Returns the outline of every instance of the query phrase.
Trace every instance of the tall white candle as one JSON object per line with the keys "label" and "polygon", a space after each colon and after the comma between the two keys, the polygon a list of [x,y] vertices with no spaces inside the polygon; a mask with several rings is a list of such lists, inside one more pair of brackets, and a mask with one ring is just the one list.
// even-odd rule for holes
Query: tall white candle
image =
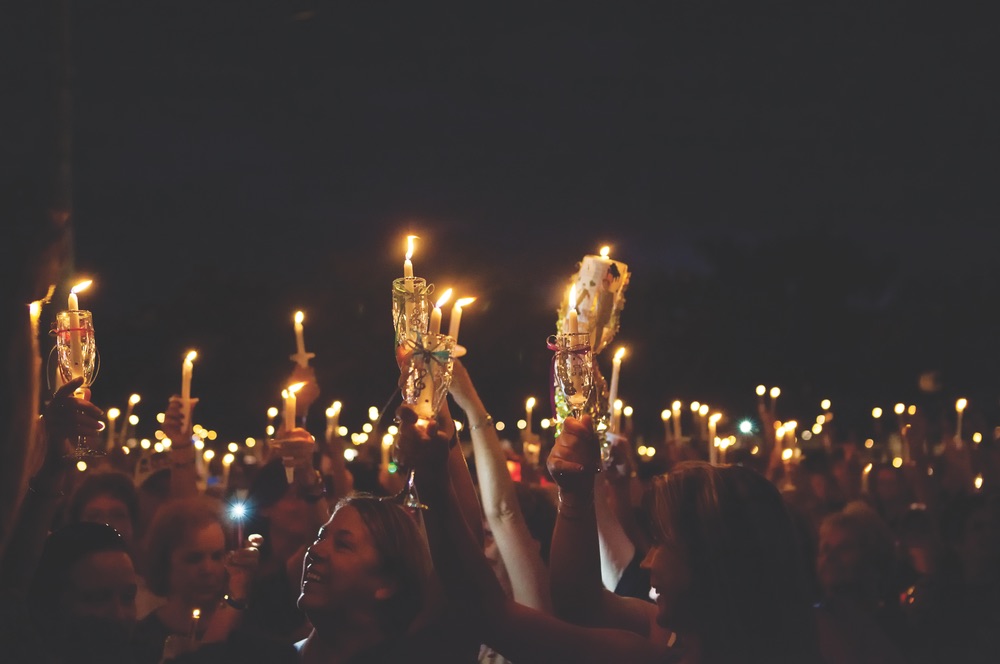
{"label": "tall white candle", "polygon": [[614,409],[618,396],[619,380],[621,365],[625,352],[625,347],[620,347],[616,352],[613,358],[613,363],[612,374],[609,393],[609,405],[612,409],[610,414],[611,416],[612,429],[613,434],[618,432],[618,418]]}
{"label": "tall white candle", "polygon": [[453,306],[450,316],[448,336],[454,338],[457,344],[459,329],[463,308],[474,302],[476,298],[472,297],[467,297],[458,299]]}
{"label": "tall white candle", "polygon": [[393,443],[393,439],[392,435],[388,433],[383,436],[381,443],[381,462],[383,467],[387,470],[391,461],[391,457],[390,454]]}
{"label": "tall white candle", "polygon": [[297,403],[296,400],[296,392],[300,390],[305,384],[305,382],[301,382],[291,385],[281,393],[284,400],[284,428],[286,434],[295,428],[296,419],[295,421]]}
{"label": "tall white candle", "polygon": [[962,426],[963,414],[968,402],[966,398],[959,398],[956,402],[955,406],[957,415],[956,429],[954,439],[956,443],[960,446],[962,442]]}
{"label": "tall white candle", "polygon": [[708,439],[710,458],[710,462],[714,464],[718,463],[717,428],[717,421],[721,418],[721,414],[717,413],[713,413],[708,420]]}
{"label": "tall white candle", "polygon": [[568,301],[567,328],[567,333],[571,334],[575,334],[579,332],[578,317],[578,313],[576,309],[577,303],[577,296],[575,284],[570,289]]}
{"label": "tall white candle", "polygon": [[72,378],[84,377],[83,364],[83,356],[79,317],[76,312],[79,311],[79,302],[77,293],[81,292],[91,285],[92,280],[87,280],[77,284],[72,288],[68,298],[68,302],[70,330],[70,357]]}
{"label": "tall white candle", "polygon": [[326,410],[327,423],[326,434],[326,440],[329,442],[338,435],[339,421],[339,416],[342,405],[340,401],[334,401],[332,405]]}
{"label": "tall white candle", "polygon": [[141,399],[140,394],[132,394],[129,398],[122,424],[120,443],[123,446],[127,444],[128,436],[128,431],[134,407]]}
{"label": "tall white candle", "polygon": [[436,334],[440,334],[440,331],[442,319],[442,308],[450,298],[452,293],[452,289],[448,288],[437,301],[432,311],[429,326],[429,333],[433,335]]}
{"label": "tall white candle", "polygon": [[675,400],[672,404],[673,424],[673,431],[674,439],[678,441],[680,440],[682,434],[681,423],[681,408],[682,404],[679,400]]}
{"label": "tall white candle", "polygon": [[536,400],[534,397],[529,397],[526,401],[526,428],[525,426],[526,433],[530,435],[532,432],[532,418],[533,410]]}
{"label": "tall white candle", "polygon": [[191,409],[191,384],[193,369],[193,362],[197,355],[197,351],[191,350],[186,355],[182,365],[182,377],[181,396],[184,418],[183,425],[183,429],[186,433],[190,431],[191,423],[190,413]]}
{"label": "tall white candle", "polygon": [[307,353],[305,348],[303,327],[304,313],[298,310],[294,315],[294,325],[297,352],[289,357],[303,368],[308,367],[309,361],[312,357],[316,357],[314,353]]}
{"label": "tall white candle", "polygon": [[[415,289],[413,266],[411,259],[414,251],[414,240],[418,236],[410,235],[407,238],[407,250],[405,255],[403,275],[404,277],[404,288],[407,293],[414,293]],[[403,332],[407,336],[413,323],[413,302],[411,297],[405,297],[404,310],[406,321],[406,326]]]}

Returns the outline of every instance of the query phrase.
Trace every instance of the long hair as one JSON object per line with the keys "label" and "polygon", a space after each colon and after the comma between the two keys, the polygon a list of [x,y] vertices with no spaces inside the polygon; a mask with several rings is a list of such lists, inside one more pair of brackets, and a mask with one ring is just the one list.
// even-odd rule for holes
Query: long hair
{"label": "long hair", "polygon": [[655,478],[652,487],[656,530],[670,534],[681,548],[691,569],[692,588],[676,611],[683,624],[675,627],[699,634],[706,662],[732,664],[761,662],[799,664],[819,662],[818,640],[808,590],[805,561],[797,531],[777,488],[756,471],[740,466],[716,466],[700,461],[685,461],[677,464],[672,472]]}
{"label": "long hair", "polygon": [[357,510],[368,529],[379,557],[380,571],[395,582],[395,593],[380,606],[379,619],[385,629],[391,633],[401,633],[406,631],[424,606],[428,579],[432,568],[428,545],[413,518],[397,503],[364,493],[356,493],[339,500],[333,512],[347,505]]}

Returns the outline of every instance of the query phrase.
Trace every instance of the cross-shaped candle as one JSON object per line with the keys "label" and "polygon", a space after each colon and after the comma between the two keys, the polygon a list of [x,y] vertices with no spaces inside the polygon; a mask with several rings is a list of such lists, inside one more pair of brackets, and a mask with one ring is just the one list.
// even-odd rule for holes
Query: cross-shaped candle
{"label": "cross-shaped candle", "polygon": [[307,353],[305,348],[304,339],[304,330],[303,328],[304,314],[301,310],[294,313],[294,327],[296,338],[296,353],[290,356],[290,359],[296,362],[300,367],[304,368],[308,367],[310,358],[316,357],[314,353]]}

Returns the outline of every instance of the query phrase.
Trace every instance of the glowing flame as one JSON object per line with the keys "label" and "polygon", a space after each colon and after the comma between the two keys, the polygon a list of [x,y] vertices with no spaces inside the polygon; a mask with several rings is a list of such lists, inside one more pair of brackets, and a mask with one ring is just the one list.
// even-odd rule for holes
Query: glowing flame
{"label": "glowing flame", "polygon": [[610,247],[608,246],[603,246],[600,250],[599,254],[600,252],[601,257],[606,259],[609,257],[610,251]]}
{"label": "glowing flame", "polygon": [[297,311],[294,315],[294,322],[297,324],[302,324],[304,320],[304,313],[301,311]]}
{"label": "glowing flame", "polygon": [[474,302],[477,299],[474,297],[467,297],[457,300],[456,305],[458,308],[463,308]]}
{"label": "glowing flame", "polygon": [[453,288],[447,288],[441,296],[437,301],[435,307],[439,308],[443,307],[451,297],[453,292]]}
{"label": "glowing flame", "polygon": [[772,387],[770,390],[770,395],[772,399],[776,398],[780,395],[781,391],[779,387]]}
{"label": "glowing flame", "polygon": [[616,352],[614,356],[614,360],[621,361],[624,356],[626,351],[625,347],[620,347]]}
{"label": "glowing flame", "polygon": [[577,303],[577,297],[575,285],[574,283],[570,288],[568,299],[568,308],[572,310],[576,309]]}
{"label": "glowing flame", "polygon": [[962,412],[966,407],[968,402],[966,398],[959,398],[956,402],[955,408],[957,412]]}
{"label": "glowing flame", "polygon": [[80,282],[71,288],[71,293],[79,293],[88,288],[92,284],[92,280],[86,280]]}
{"label": "glowing flame", "polygon": [[187,354],[185,358],[185,362],[190,363],[191,363],[196,359],[197,355],[197,351],[193,350],[190,350]]}
{"label": "glowing flame", "polygon": [[130,405],[134,405],[140,402],[141,398],[139,394],[132,394],[129,399],[129,403]]}
{"label": "glowing flame", "polygon": [[289,386],[287,389],[288,392],[292,394],[296,393],[303,388],[306,384],[306,382],[299,382]]}
{"label": "glowing flame", "polygon": [[408,235],[407,238],[407,250],[405,255],[405,259],[410,260],[414,252],[414,240],[419,238],[414,235]]}
{"label": "glowing flame", "polygon": [[759,384],[756,388],[756,394],[759,396],[763,396],[766,392],[766,388],[763,384]]}
{"label": "glowing flame", "polygon": [[536,401],[535,397],[529,397],[526,402],[526,408],[529,409],[533,409],[536,403]]}

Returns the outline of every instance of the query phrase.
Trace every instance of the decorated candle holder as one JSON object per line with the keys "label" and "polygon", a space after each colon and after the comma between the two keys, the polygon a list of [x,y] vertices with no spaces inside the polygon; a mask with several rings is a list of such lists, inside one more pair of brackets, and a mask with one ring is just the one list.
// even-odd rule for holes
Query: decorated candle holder
{"label": "decorated candle holder", "polygon": [[554,385],[568,407],[570,414],[575,418],[580,418],[584,412],[593,392],[594,382],[594,361],[589,332],[553,334],[548,340],[548,347],[554,351],[553,362],[553,371]]}
{"label": "decorated candle holder", "polygon": [[428,329],[431,307],[428,297],[433,292],[434,286],[421,277],[403,277],[392,280],[392,313],[395,333],[394,342],[397,347],[406,339],[412,339],[417,332],[424,334]]}
{"label": "decorated candle holder", "polygon": [[[628,285],[630,275],[627,264],[603,256],[586,255],[579,264],[577,272],[570,281],[575,290],[575,306],[580,327],[588,330],[591,336],[591,347],[594,354],[598,355],[612,342],[620,326],[620,316],[625,303],[624,293]],[[569,308],[569,299],[567,295],[562,301],[559,312],[560,325],[566,320]]]}
{"label": "decorated candle holder", "polygon": [[[56,379],[52,386],[54,392],[59,386],[79,377],[83,377],[83,383],[74,395],[83,399],[84,390],[93,384],[99,372],[100,363],[94,330],[92,312],[86,310],[73,309],[57,312],[51,333],[55,338],[55,344],[49,356],[49,364],[55,358],[55,369],[47,368],[46,373],[54,375]],[[107,454],[100,444],[100,437],[96,437],[91,441],[80,435],[75,443],[73,452],[64,457],[68,460],[79,460],[89,457],[101,457]]]}
{"label": "decorated candle holder", "polygon": [[399,386],[403,402],[413,406],[419,418],[428,420],[434,417],[441,407],[448,392],[453,372],[454,360],[455,339],[449,335],[418,332],[402,340],[397,349],[397,358],[401,370]]}

